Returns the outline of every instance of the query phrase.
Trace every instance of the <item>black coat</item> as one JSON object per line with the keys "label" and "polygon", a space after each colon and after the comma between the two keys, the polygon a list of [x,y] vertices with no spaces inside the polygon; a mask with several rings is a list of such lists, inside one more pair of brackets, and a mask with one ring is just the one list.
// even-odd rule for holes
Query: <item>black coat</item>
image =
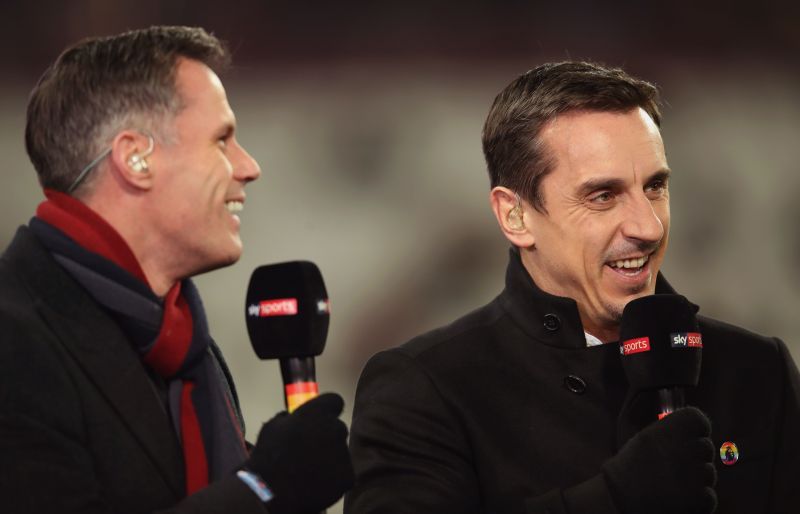
{"label": "black coat", "polygon": [[189,513],[266,513],[258,497],[233,475],[224,479],[185,500],[182,451],[164,407],[138,356],[116,323],[51,256],[28,229],[21,228],[0,260],[0,509],[4,514],[53,513],[140,514],[152,512]]}
{"label": "black coat", "polygon": [[[351,430],[351,449],[357,476],[356,487],[345,497],[346,514],[388,513],[567,512],[558,490],[588,481],[582,493],[591,513],[617,513],[600,471],[601,467],[636,430],[655,417],[655,403],[644,419],[635,409],[620,416],[629,391],[616,344],[587,347],[575,301],[543,293],[535,285],[513,251],[504,290],[494,301],[449,325],[371,358],[358,384]],[[800,404],[800,377],[783,342],[700,316],[703,346],[700,386],[687,392],[687,403],[701,408],[713,422],[712,439],[716,449],[729,440],[737,445],[741,456],[735,465],[725,467],[716,456],[718,513],[800,513]],[[657,292],[674,292],[660,276]]]}

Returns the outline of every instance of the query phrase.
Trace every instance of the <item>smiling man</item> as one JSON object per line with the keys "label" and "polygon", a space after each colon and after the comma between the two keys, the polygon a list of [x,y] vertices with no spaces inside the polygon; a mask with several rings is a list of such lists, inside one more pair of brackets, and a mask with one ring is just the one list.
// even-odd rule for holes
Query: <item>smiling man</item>
{"label": "smiling man", "polygon": [[352,483],[352,470],[346,444],[347,428],[339,418],[343,400],[336,394],[321,395],[290,414],[282,413],[263,425],[255,445],[246,444],[235,388],[220,351],[209,332],[202,304],[190,276],[235,263],[241,256],[240,219],[247,184],[260,176],[259,166],[236,140],[236,120],[218,75],[230,59],[222,43],[200,28],[154,27],[109,37],[87,39],[65,50],[34,87],[27,107],[26,146],[46,197],[28,226],[21,227],[0,260],[0,493],[4,511],[12,514],[59,513],[304,513],[318,511],[334,503]]}
{"label": "smiling man", "polygon": [[522,263],[541,289],[551,294],[576,300],[584,330],[603,341],[616,341],[621,314],[627,302],[639,296],[654,293],[656,277],[667,247],[669,223],[668,168],[658,127],[652,117],[640,106],[625,112],[570,112],[553,119],[538,135],[557,163],[541,185],[541,195],[548,200],[532,209],[509,215],[516,207],[518,193],[499,185],[491,193],[492,206],[506,236],[514,245],[522,249]]}
{"label": "smiling man", "polygon": [[670,224],[669,168],[660,131],[661,116],[655,87],[620,70],[588,63],[568,62],[541,66],[517,78],[497,96],[484,126],[483,145],[491,181],[490,203],[501,230],[512,245],[504,290],[493,302],[446,326],[372,358],[359,380],[352,425],[351,446],[357,477],[356,487],[345,498],[346,513],[568,513],[572,514],[789,513],[800,504],[800,489],[794,485],[800,450],[793,440],[800,429],[800,377],[784,344],[699,315],[703,346],[699,385],[686,392],[688,406],[656,422],[657,402],[654,391],[636,391],[627,384],[620,357],[620,323],[625,306],[637,297],[675,292],[659,272],[667,249]]}

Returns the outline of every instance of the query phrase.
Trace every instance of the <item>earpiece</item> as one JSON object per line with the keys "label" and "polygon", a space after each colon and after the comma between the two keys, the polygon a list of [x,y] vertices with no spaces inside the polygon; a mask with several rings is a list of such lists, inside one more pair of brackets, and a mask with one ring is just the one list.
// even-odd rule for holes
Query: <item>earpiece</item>
{"label": "earpiece", "polygon": [[143,172],[148,170],[148,164],[145,158],[137,153],[131,156],[128,160],[127,163],[133,171],[138,172]]}
{"label": "earpiece", "polygon": [[525,227],[521,215],[521,213],[516,207],[509,212],[507,220],[511,228],[515,230],[519,230]]}
{"label": "earpiece", "polygon": [[508,213],[507,218],[510,227],[514,230],[520,230],[524,228],[523,213],[521,202],[519,195],[515,193],[516,201],[516,206],[511,209]]}
{"label": "earpiece", "polygon": [[149,146],[142,154],[136,153],[133,154],[128,158],[127,163],[134,172],[144,172],[148,170],[149,166],[145,158],[153,152],[154,146],[154,140],[152,136],[148,134]]}

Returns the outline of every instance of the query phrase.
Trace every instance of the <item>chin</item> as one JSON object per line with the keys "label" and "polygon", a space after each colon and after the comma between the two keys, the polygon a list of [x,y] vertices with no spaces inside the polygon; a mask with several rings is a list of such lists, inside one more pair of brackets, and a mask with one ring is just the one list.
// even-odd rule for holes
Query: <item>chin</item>
{"label": "chin", "polygon": [[612,304],[605,305],[606,313],[608,317],[607,321],[611,324],[619,324],[621,321],[624,308],[626,303],[610,305]]}
{"label": "chin", "polygon": [[221,249],[219,258],[220,262],[220,266],[227,266],[233,264],[239,260],[243,253],[243,244],[237,233],[229,239],[231,240]]}
{"label": "chin", "polygon": [[653,294],[649,287],[648,289],[632,292],[623,298],[616,300],[610,300],[604,303],[604,307],[610,321],[617,323],[621,321],[624,309],[630,301]]}
{"label": "chin", "polygon": [[240,247],[230,249],[230,251],[223,253],[219,253],[213,256],[209,256],[205,261],[193,275],[204,273],[235,264],[240,258],[242,254],[242,249]]}
{"label": "chin", "polygon": [[242,253],[242,248],[239,246],[236,250],[229,253],[222,257],[216,267],[222,267],[229,266],[236,263],[241,257]]}

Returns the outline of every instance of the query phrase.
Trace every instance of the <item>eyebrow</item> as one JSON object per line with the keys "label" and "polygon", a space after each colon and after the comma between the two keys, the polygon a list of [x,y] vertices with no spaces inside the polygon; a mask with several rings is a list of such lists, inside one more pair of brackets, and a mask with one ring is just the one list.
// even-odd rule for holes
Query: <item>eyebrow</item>
{"label": "eyebrow", "polygon": [[[595,178],[588,180],[580,185],[577,190],[578,197],[583,197],[595,191],[608,189],[615,190],[622,189],[626,181],[619,178]],[[645,180],[645,184],[649,184],[655,180],[662,180],[666,181],[669,177],[672,171],[667,168],[663,168],[655,172]]]}
{"label": "eyebrow", "polygon": [[671,170],[668,168],[664,168],[659,170],[652,174],[646,182],[649,183],[655,180],[659,180],[666,181],[670,178],[671,174]]}

